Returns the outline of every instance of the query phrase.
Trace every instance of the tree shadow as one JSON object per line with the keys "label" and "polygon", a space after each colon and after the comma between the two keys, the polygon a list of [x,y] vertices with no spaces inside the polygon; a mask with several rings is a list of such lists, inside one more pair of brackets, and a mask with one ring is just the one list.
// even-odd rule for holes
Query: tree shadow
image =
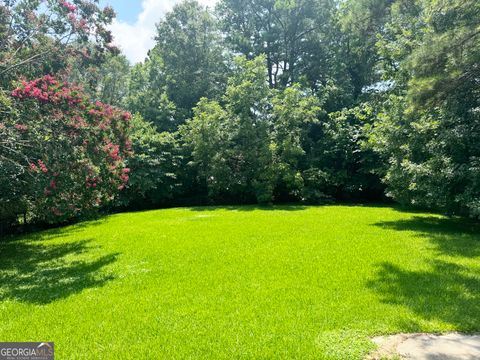
{"label": "tree shadow", "polygon": [[6,242],[15,241],[25,238],[36,240],[45,240],[54,239],[66,235],[70,235],[74,233],[79,232],[86,228],[91,228],[102,224],[109,218],[106,216],[92,220],[87,220],[70,224],[47,224],[33,225],[23,228],[21,232],[0,235],[0,243]]}
{"label": "tree shadow", "polygon": [[448,218],[429,216],[415,216],[410,219],[375,223],[374,226],[401,231],[408,231],[415,232],[417,236],[427,238],[435,247],[438,252],[442,254],[452,256],[475,257],[480,256],[480,224],[466,219],[456,218]]}
{"label": "tree shadow", "polygon": [[188,210],[199,212],[220,210],[237,211],[246,212],[258,210],[267,211],[274,211],[278,210],[287,211],[299,211],[307,209],[308,207],[304,205],[292,204],[290,205],[225,205],[207,206],[203,206],[189,207]]}
{"label": "tree shadow", "polygon": [[[411,232],[416,236],[427,239],[434,249],[434,253],[438,258],[430,260],[428,269],[416,270],[406,269],[391,263],[380,263],[376,279],[368,283],[369,288],[381,295],[384,302],[406,306],[423,319],[441,321],[454,325],[457,329],[468,332],[480,331],[480,269],[476,267],[463,266],[454,262],[460,258],[472,260],[480,255],[480,224],[467,219],[417,215],[409,219],[393,221],[380,222],[373,225],[386,229]],[[404,319],[400,324],[402,328],[412,332],[422,331],[422,326],[419,322],[411,321]]]}
{"label": "tree shadow", "polygon": [[[456,326],[458,330],[466,332],[474,332],[480,330],[479,318],[480,314],[480,273],[456,264],[437,260],[433,260],[431,268],[427,271],[414,271],[403,269],[391,263],[381,263],[376,279],[368,283],[369,288],[382,295],[383,303],[396,304],[406,306],[421,317],[428,320],[439,320]],[[422,331],[422,327],[418,323],[412,322],[407,327],[401,326],[412,332]]]}
{"label": "tree shadow", "polygon": [[301,211],[309,208],[322,207],[335,207],[342,206],[360,208],[378,208],[393,209],[396,211],[410,213],[417,213],[422,214],[426,212],[419,209],[405,207],[391,202],[368,202],[346,201],[333,201],[335,202],[323,203],[300,203],[296,202],[288,203],[260,204],[241,204],[235,205],[221,204],[213,205],[191,206],[187,206],[186,208],[192,211],[212,211],[217,210],[246,211],[262,210],[269,211],[279,210],[288,211]]}
{"label": "tree shadow", "polygon": [[[115,277],[102,273],[102,269],[116,260],[118,253],[113,253],[92,259],[91,251],[99,248],[88,245],[92,239],[59,244],[45,244],[45,242],[18,240],[0,242],[0,301],[11,300],[34,304],[44,305],[70,296],[79,293],[85,289],[102,286]],[[55,231],[51,231],[39,236],[44,241],[60,234]]]}

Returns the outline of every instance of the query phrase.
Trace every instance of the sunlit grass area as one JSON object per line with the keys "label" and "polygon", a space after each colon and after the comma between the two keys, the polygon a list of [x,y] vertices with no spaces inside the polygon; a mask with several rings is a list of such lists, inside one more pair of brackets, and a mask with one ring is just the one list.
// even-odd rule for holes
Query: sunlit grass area
{"label": "sunlit grass area", "polygon": [[368,336],[401,332],[480,331],[480,229],[468,222],[425,213],[411,213],[384,206],[328,206],[322,207],[279,206],[270,208],[252,207],[202,208],[173,209],[113,215],[101,220],[0,241],[0,341],[54,341],[57,359],[162,359],[262,358],[295,359],[360,359],[373,347]]}

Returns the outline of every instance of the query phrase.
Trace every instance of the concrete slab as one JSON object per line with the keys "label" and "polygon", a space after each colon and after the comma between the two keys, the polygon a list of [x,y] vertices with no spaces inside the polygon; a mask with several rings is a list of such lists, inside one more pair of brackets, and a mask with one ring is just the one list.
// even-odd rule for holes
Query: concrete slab
{"label": "concrete slab", "polygon": [[480,335],[466,335],[458,333],[450,333],[441,335],[427,334],[400,334],[389,336],[376,337],[372,339],[379,347],[377,351],[366,358],[372,360],[393,358],[409,360],[480,360]]}

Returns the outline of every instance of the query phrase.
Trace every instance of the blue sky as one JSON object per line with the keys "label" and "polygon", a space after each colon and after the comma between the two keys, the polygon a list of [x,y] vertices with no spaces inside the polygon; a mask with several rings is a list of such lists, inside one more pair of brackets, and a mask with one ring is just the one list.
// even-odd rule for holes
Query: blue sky
{"label": "blue sky", "polygon": [[[113,7],[117,13],[117,17],[111,26],[115,44],[120,47],[131,63],[140,62],[144,60],[147,54],[148,50],[152,48],[154,43],[153,38],[155,34],[155,25],[163,16],[166,12],[170,11],[175,4],[180,2],[180,0],[100,0],[101,5],[109,5]],[[215,6],[217,0],[198,0],[201,4],[211,7]]]}
{"label": "blue sky", "polygon": [[136,21],[138,16],[142,10],[142,0],[101,0],[100,3],[103,6],[109,5],[113,7],[117,14],[117,19],[133,25]]}

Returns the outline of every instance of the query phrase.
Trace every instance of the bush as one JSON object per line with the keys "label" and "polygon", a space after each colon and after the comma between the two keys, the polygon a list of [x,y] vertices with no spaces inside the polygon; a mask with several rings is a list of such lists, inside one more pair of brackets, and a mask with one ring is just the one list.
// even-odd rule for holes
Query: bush
{"label": "bush", "polygon": [[172,200],[178,194],[180,185],[177,174],[181,158],[180,152],[177,143],[173,134],[165,132],[161,133],[156,132],[154,125],[144,120],[141,116],[137,114],[133,117],[129,131],[129,137],[132,141],[134,153],[127,161],[128,168],[131,170],[130,179],[125,190],[120,195],[117,204],[121,206],[128,206],[134,208],[143,208],[163,204]]}
{"label": "bush", "polygon": [[4,97],[1,104],[8,111],[0,125],[2,168],[0,182],[8,185],[8,193],[2,194],[2,217],[11,218],[22,212],[28,212],[30,217],[37,221],[52,223],[61,222],[75,217],[84,216],[96,211],[113,200],[120,190],[124,188],[129,179],[129,170],[125,165],[125,161],[131,154],[131,143],[128,137],[130,114],[99,102],[94,103],[90,102],[79,87],[60,82],[50,75],[31,81],[23,81],[12,91],[10,99]]}

